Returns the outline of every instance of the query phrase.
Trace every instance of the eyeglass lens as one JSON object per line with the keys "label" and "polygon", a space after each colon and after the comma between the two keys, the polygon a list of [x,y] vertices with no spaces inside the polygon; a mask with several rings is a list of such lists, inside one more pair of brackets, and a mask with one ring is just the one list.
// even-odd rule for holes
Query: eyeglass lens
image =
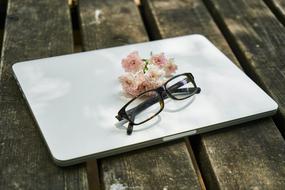
{"label": "eyeglass lens", "polygon": [[161,97],[156,91],[151,91],[142,94],[132,101],[125,109],[129,119],[133,121],[134,124],[139,124],[144,122],[155,116],[156,114],[160,112],[162,108]]}
{"label": "eyeglass lens", "polygon": [[167,88],[169,93],[177,99],[184,99],[190,96],[195,92],[195,88],[193,83],[191,81],[187,75],[183,75],[176,77],[166,83],[166,88]]}

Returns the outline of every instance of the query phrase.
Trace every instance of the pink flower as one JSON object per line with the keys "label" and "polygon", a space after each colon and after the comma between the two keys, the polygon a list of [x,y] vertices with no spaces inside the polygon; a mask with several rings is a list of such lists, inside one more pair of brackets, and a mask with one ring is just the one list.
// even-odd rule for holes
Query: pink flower
{"label": "pink flower", "polygon": [[[148,90],[154,89],[162,85],[164,81],[158,78],[157,80],[152,80],[146,77],[148,76],[142,72],[139,72],[135,74],[133,73],[128,73],[124,75],[119,77],[119,80],[121,84],[124,91],[128,94],[134,97]],[[152,94],[146,94],[148,96]]]}
{"label": "pink flower", "polygon": [[165,76],[168,77],[172,75],[177,69],[177,65],[175,64],[171,61],[168,62],[168,63],[163,66],[163,68],[165,72]]}
{"label": "pink flower", "polygon": [[164,81],[162,80],[158,80],[156,81],[150,81],[148,85],[148,90],[149,90],[157,88],[162,85]]}
{"label": "pink flower", "polygon": [[[143,75],[145,79],[143,82],[139,83],[138,88],[139,91],[143,92],[147,90],[151,90],[156,88],[162,85],[164,81],[164,76],[163,78],[164,71],[158,68],[158,67],[154,65],[148,68],[150,69]],[[149,95],[151,94],[146,94]]]}
{"label": "pink flower", "polygon": [[[136,94],[137,92],[137,95],[146,91],[154,89],[160,86],[162,85],[160,84],[163,84],[158,81],[148,81],[146,80],[142,82],[143,83],[138,84],[136,91],[137,90]],[[153,93],[147,93],[144,95],[149,96],[153,95]]]}
{"label": "pink flower", "polygon": [[[122,66],[126,72],[126,74],[118,78],[122,86],[123,91],[133,97],[137,96],[142,93],[149,90],[154,89],[162,85],[167,79],[167,77],[171,76],[177,69],[177,65],[174,63],[173,59],[167,59],[163,53],[152,55],[151,58],[142,60],[139,56],[138,52],[134,51],[121,61]],[[154,93],[146,93],[145,96],[149,96],[154,95]]]}
{"label": "pink flower", "polygon": [[136,82],[135,77],[132,77],[134,76],[130,74],[126,74],[124,75],[119,77],[119,80],[121,84],[124,91],[130,93],[128,92],[132,92],[135,87],[136,89]]}
{"label": "pink flower", "polygon": [[165,57],[164,53],[159,53],[161,54],[152,55],[150,59],[152,63],[161,67],[168,62],[167,58]]}
{"label": "pink flower", "polygon": [[141,69],[143,69],[144,65],[144,63],[143,62],[139,56],[139,55],[137,51],[133,51],[135,52],[130,53],[127,57],[123,59],[121,63],[122,65],[122,66],[126,72],[135,72]]}
{"label": "pink flower", "polygon": [[155,65],[150,65],[148,66],[148,70],[145,74],[146,79],[150,81],[157,81],[161,79],[165,73],[164,72],[164,71],[157,66]]}
{"label": "pink flower", "polygon": [[137,95],[143,92],[148,90],[149,86],[148,88],[149,84],[147,81],[142,81],[144,82],[139,83],[136,89],[137,91]]}
{"label": "pink flower", "polygon": [[124,75],[119,77],[119,82],[120,80],[123,89],[126,93],[132,96],[136,96],[143,92],[143,89],[140,89],[139,85],[145,82],[145,78],[143,74],[144,73],[139,72],[136,74],[132,73],[128,73]]}
{"label": "pink flower", "polygon": [[136,96],[148,90],[153,89],[152,86],[151,81],[146,78],[146,74],[142,73],[144,72],[140,72],[136,74],[136,86],[133,92],[131,93],[135,96]]}

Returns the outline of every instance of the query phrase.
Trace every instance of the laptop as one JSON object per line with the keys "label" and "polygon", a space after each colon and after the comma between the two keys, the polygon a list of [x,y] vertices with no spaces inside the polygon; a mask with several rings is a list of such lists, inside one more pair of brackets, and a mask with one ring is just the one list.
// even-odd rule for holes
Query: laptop
{"label": "laptop", "polygon": [[[73,165],[91,159],[96,159],[181,138],[187,136],[206,132],[272,115],[276,112],[278,107],[275,101],[269,96],[229,59],[206,38],[201,35],[189,35],[174,38],[98,50],[68,55],[22,62],[13,65],[14,75],[40,130],[55,163],[61,166]],[[151,121],[139,126],[135,126],[132,135],[127,135],[125,127],[118,127],[118,121],[115,117],[119,110],[131,99],[124,95],[118,79],[124,72],[120,61],[132,51],[138,51],[141,57],[150,57],[150,52],[157,53],[164,52],[167,57],[173,58],[178,67],[176,74],[189,72],[193,74],[196,84],[201,88],[201,92],[188,100],[182,101],[167,100],[163,111]]]}

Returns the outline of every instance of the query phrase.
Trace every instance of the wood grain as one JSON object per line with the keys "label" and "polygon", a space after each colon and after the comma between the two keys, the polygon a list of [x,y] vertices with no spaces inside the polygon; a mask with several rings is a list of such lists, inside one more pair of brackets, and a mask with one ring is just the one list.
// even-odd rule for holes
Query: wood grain
{"label": "wood grain", "polygon": [[2,54],[0,66],[0,169],[0,189],[83,189],[88,189],[87,178],[84,165],[78,165],[73,167],[63,168],[57,167],[53,162],[38,129],[33,120],[31,114],[26,105],[12,75],[12,71],[11,66],[16,62],[21,61],[64,54],[73,53],[73,43],[69,11],[67,1],[49,0],[43,0],[39,1],[35,0],[10,0],[8,3],[6,22],[4,34]]}
{"label": "wood grain", "polygon": [[184,141],[182,140],[138,150],[103,159],[101,167],[104,184],[104,189],[111,189],[117,187],[132,189],[183,189],[188,190],[201,188],[198,182],[198,179],[191,161],[191,158]]}
{"label": "wood grain", "polygon": [[[285,160],[284,141],[274,123],[269,117],[268,119],[260,120],[213,132],[203,134],[199,137],[195,137],[195,141],[191,138],[197,153],[197,158],[200,164],[200,168],[208,189],[277,189],[285,185],[284,176],[285,169],[284,164]],[[146,19],[150,30],[154,30],[152,35],[158,38],[165,38],[175,36],[198,33],[206,36],[235,62],[236,61],[225,39],[202,2],[198,0],[181,0],[177,1],[155,0],[146,0],[142,2],[145,12]],[[240,9],[237,4],[235,9]]]}
{"label": "wood grain", "polygon": [[166,38],[185,35],[190,34],[203,34],[208,38],[224,53],[235,63],[239,66],[238,62],[233,54],[224,38],[212,19],[202,2],[197,1],[181,0],[176,1],[162,0],[149,1],[145,0],[146,1],[142,1],[149,30],[152,35],[156,39]]}
{"label": "wood grain", "polygon": [[143,42],[148,40],[148,38],[136,5],[130,0],[122,0],[118,1],[112,0],[108,0],[104,2],[99,0],[94,1],[90,0],[83,0],[79,2],[80,17],[82,36],[83,50],[91,50],[99,48],[104,48],[117,46],[134,43]]}
{"label": "wood grain", "polygon": [[[208,188],[213,189],[239,189],[283,189],[285,185],[285,142],[277,128],[274,125],[271,119],[268,118],[244,124],[226,129],[204,134],[201,139],[198,150],[202,168],[203,171],[207,180]],[[210,165],[210,167],[204,165],[206,164]]]}
{"label": "wood grain", "polygon": [[[101,184],[104,189],[155,189],[200,189],[200,185],[185,142],[180,141],[172,143],[155,146],[149,148],[118,155],[99,160],[99,169],[101,172]],[[79,5],[82,33],[83,45],[85,50],[89,50],[127,44],[147,41],[148,37],[144,27],[138,10],[135,4],[132,0],[106,0],[108,1],[99,0],[95,1],[91,0],[81,0]]]}
{"label": "wood grain", "polygon": [[285,57],[285,28],[266,5],[262,0],[254,1],[239,1],[231,2],[219,0],[215,1],[207,1],[209,7],[221,28],[224,32],[233,49],[240,60],[245,71],[264,89],[268,92],[279,105],[279,109],[277,114],[274,118],[280,131],[285,135],[285,66],[283,58]]}
{"label": "wood grain", "polygon": [[276,16],[283,24],[284,26],[285,24],[285,1],[283,0],[264,0],[264,1],[271,9]]}

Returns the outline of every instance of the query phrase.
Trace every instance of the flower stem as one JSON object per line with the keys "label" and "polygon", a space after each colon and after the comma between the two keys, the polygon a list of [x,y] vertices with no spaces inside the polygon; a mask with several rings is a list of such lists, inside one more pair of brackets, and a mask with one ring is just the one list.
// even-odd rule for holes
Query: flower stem
{"label": "flower stem", "polygon": [[145,63],[145,65],[143,71],[145,73],[146,73],[148,69],[147,65],[148,67],[149,61],[147,59],[143,59],[143,60]]}

